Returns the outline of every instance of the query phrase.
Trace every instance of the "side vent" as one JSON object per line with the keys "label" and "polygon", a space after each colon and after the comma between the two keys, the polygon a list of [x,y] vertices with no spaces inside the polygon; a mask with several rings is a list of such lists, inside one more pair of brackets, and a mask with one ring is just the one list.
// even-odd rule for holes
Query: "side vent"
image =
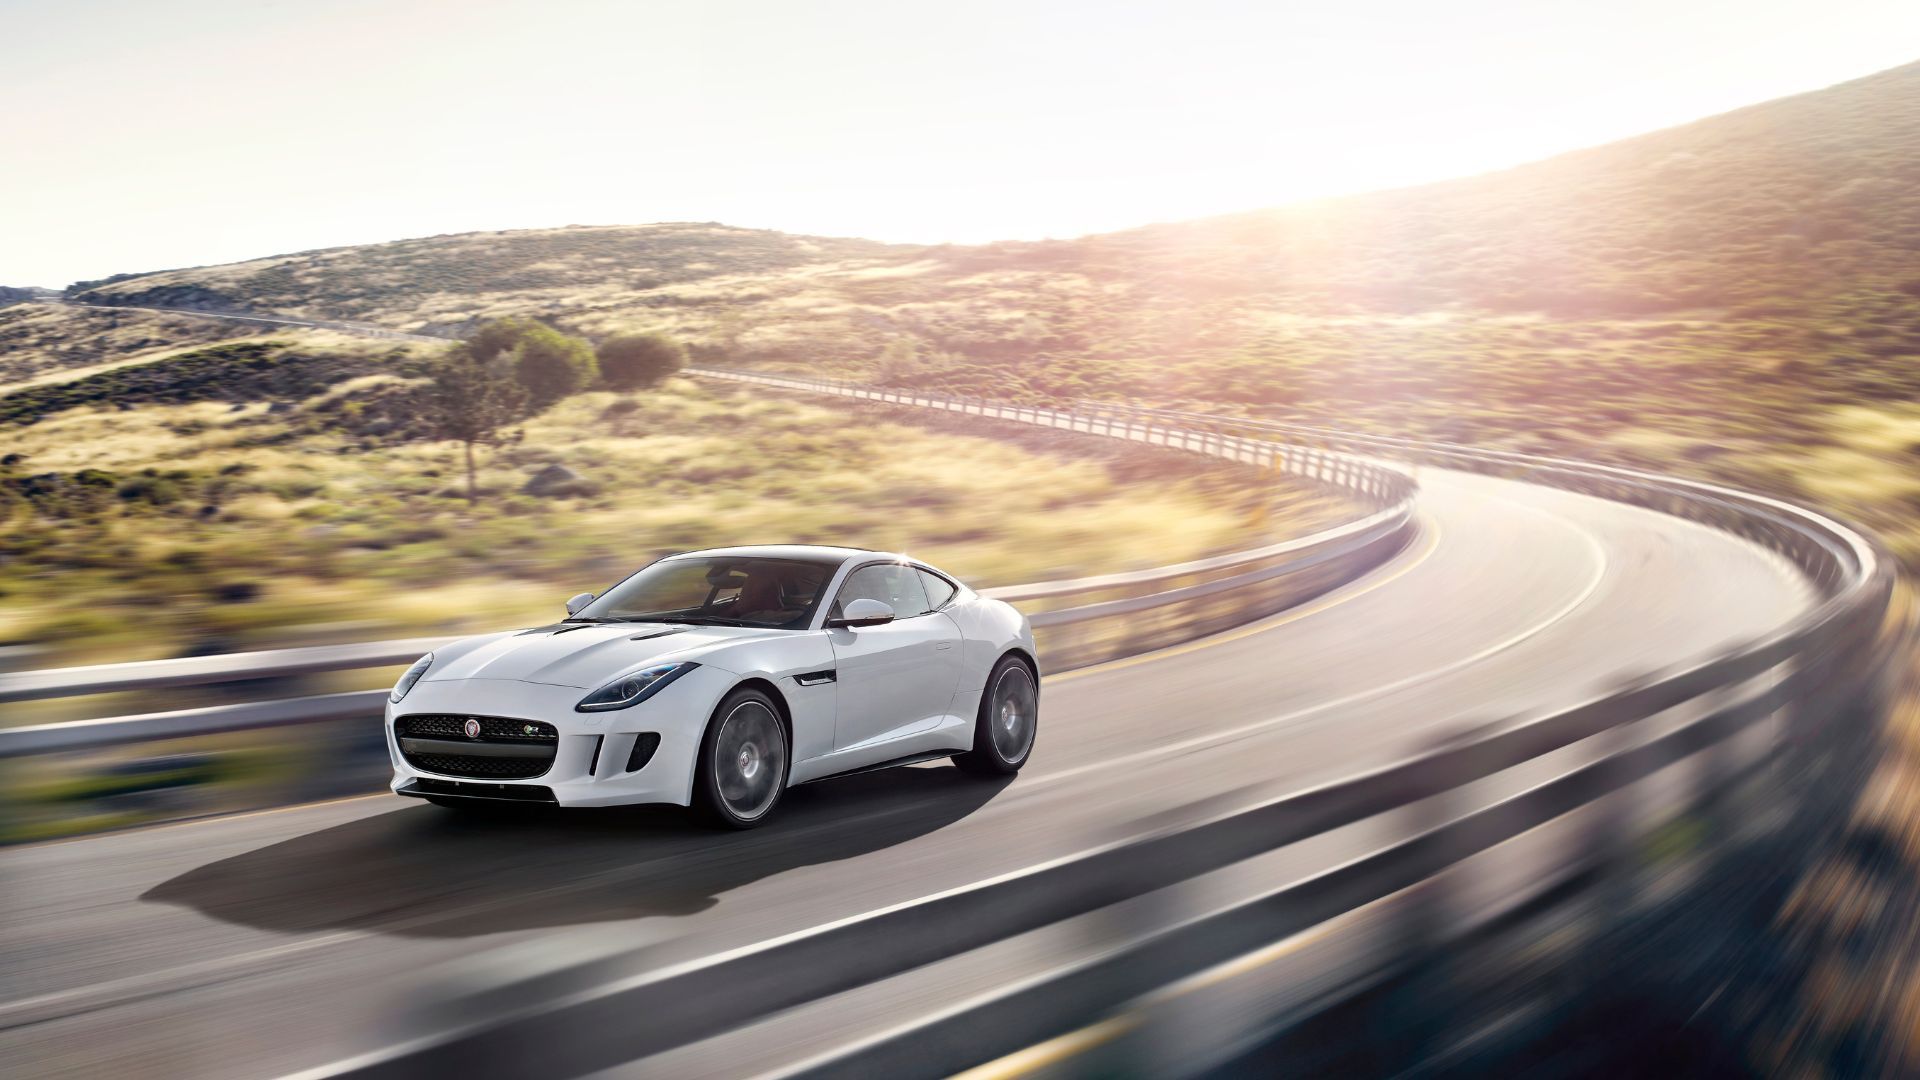
{"label": "side vent", "polygon": [[637,735],[626,765],[626,771],[636,771],[647,765],[657,750],[660,743],[660,734],[652,732]]}
{"label": "side vent", "polygon": [[588,770],[589,777],[597,774],[597,766],[599,757],[605,740],[605,735],[597,736]]}

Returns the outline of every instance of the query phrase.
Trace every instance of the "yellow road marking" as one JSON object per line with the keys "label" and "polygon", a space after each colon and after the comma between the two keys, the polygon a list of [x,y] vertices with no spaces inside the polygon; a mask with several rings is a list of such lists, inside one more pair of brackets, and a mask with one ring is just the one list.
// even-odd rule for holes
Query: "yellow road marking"
{"label": "yellow road marking", "polygon": [[954,1080],[1005,1080],[1025,1076],[1060,1063],[1096,1047],[1112,1041],[1138,1025],[1138,1020],[1126,1017],[1118,1017],[1067,1034],[955,1075]]}
{"label": "yellow road marking", "polygon": [[[1015,1080],[1053,1067],[1110,1042],[1144,1024],[1146,1008],[1139,1008],[1022,1050],[956,1075],[954,1080]],[[1265,966],[1330,934],[1335,923],[1345,921],[1345,916],[1340,916],[1264,947],[1222,963],[1176,983],[1152,997],[1164,1001],[1235,978]],[[1369,903],[1356,911],[1375,906]]]}
{"label": "yellow road marking", "polygon": [[1202,972],[1175,986],[1170,996],[1218,984],[1265,966],[1328,935],[1335,918],[1331,920]]}

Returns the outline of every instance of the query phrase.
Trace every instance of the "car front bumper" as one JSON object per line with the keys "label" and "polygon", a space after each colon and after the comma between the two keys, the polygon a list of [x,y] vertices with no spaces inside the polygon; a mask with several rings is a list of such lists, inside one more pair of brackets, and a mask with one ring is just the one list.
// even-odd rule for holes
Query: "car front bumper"
{"label": "car front bumper", "polygon": [[[683,675],[653,697],[627,709],[595,713],[576,712],[575,705],[593,689],[503,680],[421,680],[399,704],[388,703],[383,724],[394,774],[390,789],[403,794],[465,795],[544,802],[543,789],[561,806],[602,806],[645,803],[690,804],[696,758],[707,719],[736,676],[703,665]],[[538,776],[510,779],[431,771],[408,762],[395,734],[395,719],[416,713],[497,718],[548,723],[558,731],[550,767]],[[626,769],[637,741],[650,732],[660,738],[657,748],[639,769]]]}

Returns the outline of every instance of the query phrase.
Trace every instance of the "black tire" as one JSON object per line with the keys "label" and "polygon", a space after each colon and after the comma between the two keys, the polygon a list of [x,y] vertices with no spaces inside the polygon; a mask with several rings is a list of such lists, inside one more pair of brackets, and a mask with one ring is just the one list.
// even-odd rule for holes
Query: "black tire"
{"label": "black tire", "polygon": [[1038,716],[1038,685],[1033,669],[1019,656],[1010,654],[1000,659],[990,674],[981,697],[972,750],[955,756],[954,762],[966,771],[985,776],[1006,776],[1016,774],[1027,761],[1037,738]]}
{"label": "black tire", "polygon": [[776,703],[766,694],[750,687],[732,691],[719,705],[708,723],[696,764],[694,803],[698,813],[711,824],[730,829],[754,828],[769,819],[785,793],[790,765],[790,742]]}

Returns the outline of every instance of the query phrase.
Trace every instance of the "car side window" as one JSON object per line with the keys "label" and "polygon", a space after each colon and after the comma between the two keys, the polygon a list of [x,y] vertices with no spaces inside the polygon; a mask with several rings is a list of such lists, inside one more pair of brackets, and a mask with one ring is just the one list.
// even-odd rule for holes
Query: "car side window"
{"label": "car side window", "polygon": [[833,610],[835,616],[842,614],[846,605],[856,599],[869,598],[887,603],[894,611],[896,618],[903,619],[925,614],[931,610],[926,593],[914,568],[898,564],[876,564],[855,570],[843,584]]}
{"label": "car side window", "polygon": [[926,570],[918,570],[919,577],[926,594],[930,610],[937,610],[949,603],[956,591],[955,586],[943,578]]}

